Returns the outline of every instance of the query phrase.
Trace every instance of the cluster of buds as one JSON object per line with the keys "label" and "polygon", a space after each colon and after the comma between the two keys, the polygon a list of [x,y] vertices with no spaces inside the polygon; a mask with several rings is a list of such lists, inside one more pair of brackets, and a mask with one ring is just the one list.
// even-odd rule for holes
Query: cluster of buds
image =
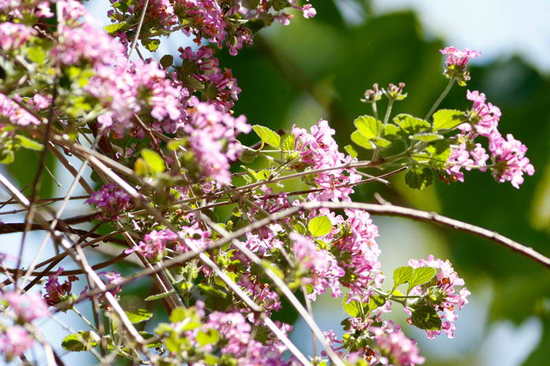
{"label": "cluster of buds", "polygon": [[379,84],[375,82],[372,86],[372,89],[367,89],[364,93],[364,97],[360,100],[364,103],[375,103],[381,100],[383,94],[383,90],[379,88]]}
{"label": "cluster of buds", "polygon": [[407,93],[403,92],[406,85],[404,82],[400,82],[396,85],[392,83],[389,83],[387,89],[383,89],[384,93],[389,100],[394,101],[399,101],[403,100],[407,97]]}
{"label": "cluster of buds", "polygon": [[383,95],[391,101],[399,101],[403,100],[407,97],[407,93],[403,92],[406,85],[404,82],[400,82],[396,85],[390,82],[386,88],[380,88],[378,83],[373,84],[371,89],[367,89],[364,93],[364,97],[360,99],[364,103],[375,103],[381,100]]}

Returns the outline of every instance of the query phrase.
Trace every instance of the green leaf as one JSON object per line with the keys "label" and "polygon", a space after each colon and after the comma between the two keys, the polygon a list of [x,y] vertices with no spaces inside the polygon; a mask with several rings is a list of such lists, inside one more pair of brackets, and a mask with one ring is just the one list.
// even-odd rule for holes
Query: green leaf
{"label": "green leaf", "polygon": [[31,150],[38,151],[42,151],[44,147],[43,144],[26,137],[27,136],[20,135],[16,135],[15,137],[20,145],[24,148]]}
{"label": "green leaf", "polygon": [[174,323],[178,323],[183,321],[184,320],[188,317],[189,317],[189,310],[185,308],[181,307],[176,307],[171,313],[169,318],[170,322]]}
{"label": "green leaf", "polygon": [[345,298],[342,304],[343,309],[348,315],[352,317],[356,317],[360,315],[361,313],[361,305],[359,302],[355,301],[348,302]]}
{"label": "green leaf", "polygon": [[434,131],[442,129],[453,129],[459,125],[465,122],[466,120],[464,112],[458,110],[448,109],[439,110],[433,114],[433,127]]}
{"label": "green leaf", "polygon": [[165,69],[173,65],[173,56],[169,54],[166,54],[160,58],[159,62]]}
{"label": "green leaf", "polygon": [[165,168],[164,162],[161,156],[156,152],[152,150],[148,149],[141,149],[141,155],[146,163],[150,173],[154,174],[158,174],[164,172]]}
{"label": "green leaf", "polygon": [[172,151],[176,151],[179,147],[186,144],[187,140],[188,139],[180,138],[179,139],[175,139],[171,140],[167,143],[167,146],[168,150]]}
{"label": "green leaf", "polygon": [[442,322],[437,313],[433,307],[428,305],[422,305],[413,309],[413,312],[411,318],[412,324],[421,329],[430,330],[440,330]]}
{"label": "green leaf", "polygon": [[398,267],[398,268],[394,270],[393,275],[394,287],[396,287],[402,284],[406,283],[410,281],[413,275],[413,268],[409,266],[404,266],[402,267]]}
{"label": "green leaf", "polygon": [[383,136],[386,137],[395,137],[398,135],[400,128],[393,124],[386,124],[384,127]]}
{"label": "green leaf", "polygon": [[113,34],[121,30],[126,27],[127,24],[124,20],[123,22],[112,24],[105,26],[104,29],[107,33],[112,34]]}
{"label": "green leaf", "polygon": [[368,305],[369,311],[371,311],[379,307],[384,305],[386,303],[386,299],[384,296],[377,294],[373,294],[375,295],[370,296]]}
{"label": "green leaf", "polygon": [[140,323],[148,320],[152,318],[153,314],[145,309],[138,309],[134,311],[126,311],[126,314],[131,322],[134,324]]}
{"label": "green leaf", "polygon": [[380,136],[384,128],[382,122],[378,121],[373,116],[364,115],[359,117],[354,120],[354,124],[357,129],[364,137],[368,139],[372,139]]}
{"label": "green leaf", "polygon": [[244,150],[243,150],[239,157],[239,160],[244,163],[252,163],[259,155],[260,154],[256,151],[246,149]]}
{"label": "green leaf", "polygon": [[3,150],[5,151],[0,151],[0,164],[5,164],[7,165],[13,163],[15,160],[15,153],[11,150]]}
{"label": "green leaf", "polygon": [[408,114],[400,114],[395,116],[393,120],[394,123],[401,128],[401,130],[408,134],[415,134],[423,132],[427,132],[431,131],[431,127],[430,123],[422,119],[413,116]]}
{"label": "green leaf", "polygon": [[408,186],[412,188],[422,190],[432,184],[433,178],[433,173],[431,169],[418,167],[409,170],[405,176],[405,181]]}
{"label": "green leaf", "polygon": [[259,125],[255,125],[251,127],[254,131],[260,138],[264,143],[273,147],[274,148],[279,148],[281,144],[281,139],[279,135],[274,131],[270,129],[267,127]]}
{"label": "green leaf", "polygon": [[378,138],[373,139],[373,141],[377,147],[381,148],[385,148],[391,145],[391,141],[388,140],[380,137]]}
{"label": "green leaf", "polygon": [[314,237],[319,237],[329,234],[332,229],[332,224],[330,220],[327,216],[320,216],[310,219],[307,226],[309,231]]}
{"label": "green leaf", "polygon": [[293,151],[295,148],[295,136],[292,134],[286,134],[282,137],[281,142],[281,149],[284,151]]}
{"label": "green leaf", "polygon": [[422,267],[414,269],[411,278],[409,282],[409,288],[411,289],[419,285],[425,284],[433,279],[437,273],[437,269],[430,267]]}
{"label": "green leaf", "polygon": [[357,130],[350,135],[352,142],[353,142],[359,146],[360,146],[368,150],[371,150],[376,149],[376,146],[372,140],[366,137]]}
{"label": "green leaf", "polygon": [[426,133],[418,133],[410,136],[408,137],[412,140],[426,142],[430,142],[434,141],[441,140],[445,137],[444,136],[436,133],[424,132]]}
{"label": "green leaf", "polygon": [[47,55],[43,47],[39,46],[35,46],[28,49],[27,58],[31,61],[39,64],[43,63],[46,59]]}
{"label": "green leaf", "polygon": [[218,331],[214,329],[208,329],[207,331],[203,331],[201,330],[197,333],[196,337],[196,341],[198,342],[200,346],[212,345],[217,343],[220,339],[220,335]]}
{"label": "green leaf", "polygon": [[87,351],[96,346],[98,341],[100,340],[99,336],[95,333],[91,331],[79,331],[78,333],[74,333],[67,336],[63,339],[62,344],[63,348],[69,351]]}
{"label": "green leaf", "polygon": [[354,146],[347,144],[349,145],[344,146],[344,150],[353,158],[357,158],[358,154],[356,150],[352,147]]}
{"label": "green leaf", "polygon": [[283,271],[275,264],[267,260],[263,260],[262,259],[261,264],[264,269],[268,269],[272,271],[275,275],[281,279],[285,279],[285,275]]}
{"label": "green leaf", "polygon": [[151,52],[155,52],[158,49],[160,45],[160,40],[158,39],[145,39],[147,40],[142,40],[142,44],[146,47],[145,48]]}

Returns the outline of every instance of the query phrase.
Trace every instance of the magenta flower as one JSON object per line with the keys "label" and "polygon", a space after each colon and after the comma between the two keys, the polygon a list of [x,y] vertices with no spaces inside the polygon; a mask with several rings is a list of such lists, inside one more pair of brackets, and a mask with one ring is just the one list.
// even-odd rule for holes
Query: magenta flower
{"label": "magenta flower", "polygon": [[533,175],[535,171],[533,166],[525,155],[527,151],[527,147],[519,141],[514,138],[511,134],[507,134],[505,138],[497,132],[490,136],[489,143],[489,148],[495,165],[492,169],[493,175],[497,181],[501,183],[509,180],[516,189],[524,182],[523,174]]}
{"label": "magenta flower", "polygon": [[439,51],[446,56],[446,65],[448,66],[453,65],[461,67],[465,67],[469,62],[472,59],[481,55],[481,53],[477,51],[468,49],[460,50],[454,47],[447,47]]}
{"label": "magenta flower", "polygon": [[164,229],[159,231],[154,230],[149,233],[145,235],[143,241],[141,241],[135,251],[140,253],[147,258],[159,260],[165,255],[166,248],[170,245],[176,243],[179,239],[177,234],[168,229]]}
{"label": "magenta flower", "polygon": [[223,347],[222,352],[232,354],[236,356],[240,356],[245,355],[250,341],[252,340],[251,333],[252,328],[241,313],[233,312],[234,313],[214,312],[208,316],[207,328],[211,328],[216,330],[227,340],[227,344]]}
{"label": "magenta flower", "polygon": [[113,183],[110,183],[105,185],[99,190],[91,194],[85,202],[95,206],[102,210],[102,215],[106,218],[115,218],[117,217],[132,206],[132,201],[130,196],[117,185]]}
{"label": "magenta flower", "polygon": [[49,306],[54,306],[59,303],[64,301],[71,295],[72,282],[76,281],[77,277],[73,276],[69,276],[66,282],[60,283],[58,278],[60,273],[64,270],[61,266],[56,273],[48,277],[48,280],[44,288],[45,288],[46,292],[43,297],[46,302]]}

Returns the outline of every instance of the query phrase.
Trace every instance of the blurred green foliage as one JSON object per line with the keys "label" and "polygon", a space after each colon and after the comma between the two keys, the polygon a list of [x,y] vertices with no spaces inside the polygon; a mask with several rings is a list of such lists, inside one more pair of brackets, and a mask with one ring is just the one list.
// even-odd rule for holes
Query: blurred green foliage
{"label": "blurred green foliage", "polygon": [[[251,123],[262,123],[274,129],[287,129],[294,123],[304,126],[310,125],[318,119],[327,119],[336,130],[338,143],[343,146],[349,143],[355,116],[371,112],[369,106],[359,101],[364,91],[374,83],[406,82],[409,98],[398,104],[395,113],[403,112],[423,116],[448,82],[441,74],[442,57],[437,51],[445,45],[444,40],[428,38],[414,13],[402,12],[378,16],[364,5],[365,20],[359,24],[349,25],[331,1],[314,2],[319,14],[314,20],[303,21],[297,17],[289,27],[276,26],[261,33],[254,47],[246,49],[238,57],[226,57],[221,62],[233,70],[243,91],[235,113],[246,115]],[[478,173],[467,174],[465,183],[446,184],[440,181],[432,188],[422,192],[412,191],[402,184],[403,177],[397,177],[392,188],[374,184],[361,188],[355,199],[370,202],[375,191],[393,203],[438,211],[442,214],[494,230],[533,247],[546,255],[550,255],[550,127],[550,111],[547,106],[550,80],[519,58],[504,59],[471,69],[472,79],[467,88],[485,92],[489,100],[502,109],[501,129],[524,142],[529,148],[528,156],[537,169],[535,176],[528,178],[519,191],[508,184],[498,184],[488,174]],[[524,365],[533,366],[546,364],[550,341],[550,276],[548,271],[534,262],[486,240],[450,230],[433,227],[444,240],[457,270],[471,283],[490,277],[494,291],[489,317],[489,321],[508,320],[519,323],[531,316],[538,316],[544,323],[544,333],[539,345]],[[440,107],[466,109],[469,105],[465,99],[466,88],[456,87]],[[467,364],[469,355],[453,364]],[[255,142],[256,137],[252,135],[249,142]]]}

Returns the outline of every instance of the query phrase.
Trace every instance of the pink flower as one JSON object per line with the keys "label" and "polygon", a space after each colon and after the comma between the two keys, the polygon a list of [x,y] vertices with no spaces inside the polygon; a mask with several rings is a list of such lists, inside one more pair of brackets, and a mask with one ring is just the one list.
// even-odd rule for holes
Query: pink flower
{"label": "pink flower", "polygon": [[346,276],[339,280],[349,289],[348,299],[367,302],[372,293],[372,286],[380,287],[384,278],[381,269],[381,265],[379,257],[381,252],[375,240],[378,235],[378,228],[372,221],[368,212],[361,210],[345,210],[347,218],[345,223],[348,234],[334,243],[335,247],[338,248],[337,257],[338,263],[346,272]]}
{"label": "pink flower", "polygon": [[0,48],[5,51],[21,47],[29,38],[35,34],[35,30],[25,25],[7,22],[5,22],[0,24]]}
{"label": "pink flower", "polygon": [[477,169],[481,171],[486,171],[486,161],[488,160],[489,156],[484,148],[478,143],[472,146],[465,143],[462,143],[457,145],[451,145],[451,153],[447,162],[446,173],[454,180],[462,182],[464,181],[464,174],[461,169],[469,171],[473,169]]}
{"label": "pink flower", "polygon": [[493,175],[497,181],[501,183],[509,180],[516,189],[524,182],[523,174],[533,175],[535,171],[533,166],[525,155],[527,151],[527,147],[519,141],[514,138],[511,134],[507,134],[505,138],[497,132],[490,136],[489,143],[489,147],[494,163],[492,169]]}
{"label": "pink flower", "polygon": [[486,103],[486,99],[485,94],[481,93],[478,91],[471,91],[467,90],[467,99],[473,102],[473,106],[471,111],[469,114],[469,121],[474,127],[477,133],[482,136],[488,137],[496,131],[501,115],[500,109],[490,103]]}
{"label": "pink flower", "polygon": [[188,134],[190,146],[195,156],[199,168],[203,177],[208,177],[222,185],[230,184],[231,180],[230,167],[230,163],[238,158],[243,147],[237,139],[237,136],[241,133],[248,133],[251,128],[246,122],[246,118],[242,116],[236,118],[228,113],[221,111],[213,104],[199,102],[195,98],[191,98],[190,103],[195,108],[190,114],[190,119],[183,130]]}
{"label": "pink flower", "polygon": [[148,234],[144,236],[144,240],[140,242],[136,251],[148,258],[157,259],[161,259],[165,255],[165,251],[168,246],[176,243],[179,239],[178,235],[172,231],[168,229],[164,229],[159,231],[153,230]]}
{"label": "pink flower", "polygon": [[93,205],[101,209],[104,218],[115,218],[131,207],[132,203],[131,197],[117,185],[113,183],[110,183],[105,185],[99,190],[91,194],[86,203]]}
{"label": "pink flower", "polygon": [[7,358],[8,362],[14,358],[18,357],[22,355],[33,346],[34,340],[30,334],[23,327],[18,325],[14,325],[4,330],[0,335],[0,352]]}
{"label": "pink flower", "polygon": [[22,126],[36,125],[40,125],[41,121],[31,114],[26,110],[22,108],[15,102],[4,94],[0,93],[0,116],[6,117],[9,121],[11,123]]}
{"label": "pink flower", "polygon": [[307,4],[303,6],[301,10],[302,10],[304,18],[308,19],[311,18],[315,17],[315,16],[317,13],[315,8],[310,4]]}
{"label": "pink flower", "polygon": [[439,51],[446,56],[446,62],[447,66],[454,65],[461,67],[465,67],[468,64],[470,60],[481,55],[481,53],[477,51],[468,49],[460,50],[454,47],[447,47]]}
{"label": "pink flower", "polygon": [[444,261],[436,258],[430,255],[427,259],[422,259],[418,260],[412,259],[407,263],[413,268],[429,267],[437,269],[435,288],[431,290],[423,286],[417,286],[411,290],[410,295],[425,297],[429,298],[431,304],[437,312],[442,322],[441,330],[426,330],[428,338],[433,338],[442,332],[446,333],[449,338],[454,338],[455,323],[457,316],[457,312],[468,302],[467,298],[470,294],[466,287],[463,279],[459,277],[448,260]]}
{"label": "pink flower", "polygon": [[227,341],[227,343],[222,349],[222,353],[229,353],[237,356],[241,356],[245,355],[249,344],[252,340],[251,333],[252,328],[241,313],[233,312],[234,313],[214,312],[208,316],[208,322],[204,325],[208,328],[216,329]]}
{"label": "pink flower", "polygon": [[330,288],[334,297],[337,297],[341,295],[339,280],[345,273],[343,269],[339,267],[334,257],[327,251],[318,248],[312,240],[296,233],[291,233],[290,238],[293,242],[293,253],[298,263],[305,268],[312,272],[310,277],[305,279],[305,282],[313,287],[311,293],[307,295],[313,300]]}
{"label": "pink flower", "polygon": [[49,316],[49,311],[47,305],[38,293],[19,293],[12,291],[0,295],[0,299],[6,301],[14,312],[17,318],[25,322],[30,322],[37,319]]}
{"label": "pink flower", "polygon": [[[303,168],[307,165],[313,169],[324,169],[346,164],[352,161],[351,157],[339,152],[337,144],[333,137],[335,131],[329,126],[327,121],[322,120],[310,128],[310,131],[293,126],[292,133],[295,137],[295,150],[301,153],[301,161],[295,164],[297,168]],[[353,189],[351,186],[347,187],[334,187],[337,185],[343,185],[359,181],[360,177],[354,169],[344,169],[340,170],[329,170],[318,173],[314,176],[315,183],[321,188],[326,188],[322,191],[308,195],[309,200],[330,201],[348,201]]]}
{"label": "pink flower", "polygon": [[425,359],[420,354],[416,341],[412,340],[405,335],[399,326],[391,321],[384,321],[382,326],[372,328],[371,331],[373,334],[376,345],[380,353],[377,361],[381,364],[388,364],[392,359],[392,364],[403,366],[412,366],[424,363]]}

